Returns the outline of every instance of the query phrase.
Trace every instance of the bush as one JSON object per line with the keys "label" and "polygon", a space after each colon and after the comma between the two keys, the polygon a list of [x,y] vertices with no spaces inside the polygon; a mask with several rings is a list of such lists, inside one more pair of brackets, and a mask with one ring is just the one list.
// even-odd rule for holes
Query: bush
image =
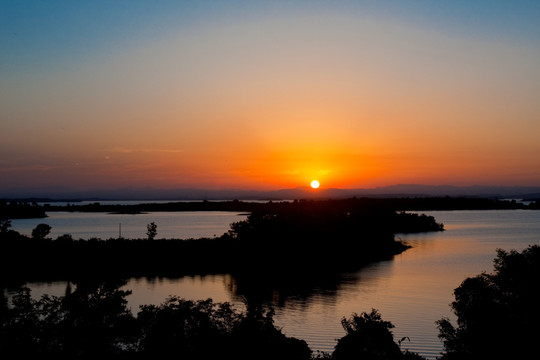
{"label": "bush", "polygon": [[540,358],[540,350],[535,342],[540,336],[539,324],[540,320],[540,246],[534,245],[521,252],[497,250],[497,257],[494,261],[495,272],[491,274],[484,273],[466,280],[454,291],[455,299],[451,306],[457,318],[457,328],[446,317],[438,321],[439,337],[443,340],[446,352],[443,359],[476,359],[480,358],[499,359],[522,358]]}
{"label": "bush", "polygon": [[238,312],[229,303],[216,304],[212,300],[190,301],[175,297],[168,298],[162,305],[144,305],[136,318],[126,306],[127,302],[125,298],[131,291],[121,290],[125,282],[112,281],[103,283],[79,282],[74,288],[68,283],[65,296],[57,297],[44,295],[38,301],[31,298],[29,289],[23,288],[14,296],[10,307],[3,291],[0,300],[0,354],[7,356],[27,357],[46,355],[73,359],[101,357],[131,359],[172,357],[186,359],[274,359],[307,360],[311,358],[311,351],[305,341],[285,336],[280,329],[274,326],[273,311],[257,307],[248,306],[246,312]]}
{"label": "bush", "polygon": [[48,224],[40,223],[32,230],[32,238],[40,240],[46,239],[47,234],[48,236],[52,228]]}
{"label": "bush", "polygon": [[375,360],[422,359],[422,357],[414,353],[407,352],[402,353],[399,345],[394,342],[393,335],[391,330],[394,326],[391,322],[383,321],[379,312],[373,308],[370,313],[363,312],[361,315],[354,314],[349,318],[342,318],[342,326],[346,332],[345,336],[339,339],[337,343],[330,359],[335,360],[351,360],[356,359]]}

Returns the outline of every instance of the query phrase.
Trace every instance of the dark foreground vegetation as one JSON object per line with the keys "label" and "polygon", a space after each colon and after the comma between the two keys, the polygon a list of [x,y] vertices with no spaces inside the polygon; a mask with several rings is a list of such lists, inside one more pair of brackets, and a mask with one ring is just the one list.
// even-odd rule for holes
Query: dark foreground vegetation
{"label": "dark foreground vegetation", "polygon": [[21,357],[45,355],[69,359],[104,357],[126,359],[152,359],[169,357],[185,359],[269,359],[309,360],[317,357],[341,359],[351,358],[348,354],[359,354],[371,359],[410,359],[421,358],[410,353],[403,353],[393,339],[391,332],[392,324],[384,321],[376,311],[359,315],[353,314],[350,319],[343,319],[342,323],[347,333],[338,343],[333,358],[328,354],[315,355],[305,341],[286,336],[274,325],[272,309],[246,304],[244,311],[240,311],[228,303],[215,303],[211,300],[190,301],[176,297],[170,297],[160,305],[142,305],[135,317],[127,306],[126,296],[131,293],[121,288],[123,282],[112,282],[98,283],[81,282],[67,285],[65,296],[42,296],[39,300],[32,299],[28,289],[22,287],[9,303],[3,292],[0,301],[0,355]]}
{"label": "dark foreground vegetation", "polygon": [[27,237],[9,229],[8,221],[4,221],[0,235],[0,249],[3,254],[8,254],[0,264],[0,282],[118,278],[149,276],[178,276],[188,274],[229,273],[250,273],[265,274],[340,271],[357,268],[365,263],[388,258],[405,250],[407,245],[395,239],[395,233],[443,230],[433,217],[395,211],[385,206],[371,206],[359,201],[328,202],[320,201],[303,201],[270,206],[251,213],[246,220],[231,224],[231,230],[219,237],[208,239],[156,239],[157,228],[149,228],[149,239],[102,239],[74,240],[68,233],[54,240],[46,237],[50,229],[45,223],[34,230],[32,237]]}
{"label": "dark foreground vegetation", "polygon": [[[279,359],[302,360],[315,359],[338,360],[367,359],[376,360],[423,359],[420,355],[401,350],[402,340],[395,341],[392,334],[393,323],[382,320],[381,314],[373,310],[341,319],[346,334],[338,340],[332,353],[313,353],[304,340],[285,336],[273,323],[273,309],[247,302],[241,311],[227,303],[215,303],[211,300],[190,301],[172,296],[160,305],[142,305],[135,317],[127,305],[126,297],[131,293],[123,288],[125,281],[96,282],[90,281],[77,281],[67,285],[64,297],[45,296],[33,300],[28,289],[22,288],[9,300],[3,290],[0,296],[0,353],[3,357],[50,356],[73,359],[104,357],[122,359],[178,358],[185,359]],[[538,359],[540,350],[536,342],[540,335],[540,246],[534,245],[521,252],[498,250],[494,273],[479,275],[465,280],[455,291],[455,300],[451,305],[457,317],[457,327],[446,318],[437,322],[445,348],[442,359]]]}
{"label": "dark foreground vegetation", "polygon": [[46,211],[44,206],[41,206],[34,202],[30,202],[8,201],[0,199],[0,219],[6,220],[10,219],[31,218],[42,218],[46,217]]}
{"label": "dark foreground vegetation", "polygon": [[498,250],[494,264],[495,272],[490,274],[486,273],[467,279],[454,291],[455,299],[451,306],[457,318],[457,327],[447,319],[442,319],[437,322],[440,332],[439,337],[443,340],[446,352],[442,360],[465,359],[540,359],[540,349],[538,342],[540,335],[540,246],[534,245],[520,252]]}

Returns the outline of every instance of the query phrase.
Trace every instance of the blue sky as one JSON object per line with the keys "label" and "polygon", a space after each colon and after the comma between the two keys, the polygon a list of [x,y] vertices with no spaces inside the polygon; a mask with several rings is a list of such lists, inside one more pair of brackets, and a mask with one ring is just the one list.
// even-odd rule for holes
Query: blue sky
{"label": "blue sky", "polygon": [[2,72],[46,68],[105,52],[124,46],[135,46],[142,41],[150,41],[166,33],[214,22],[232,22],[250,17],[263,17],[278,13],[302,14],[308,12],[351,12],[370,17],[388,18],[422,25],[435,31],[460,33],[489,38],[495,38],[525,43],[540,48],[540,1],[468,1],[464,0],[448,1],[220,1],[101,1],[39,1],[33,0],[19,1],[5,0],[0,3],[0,35]]}

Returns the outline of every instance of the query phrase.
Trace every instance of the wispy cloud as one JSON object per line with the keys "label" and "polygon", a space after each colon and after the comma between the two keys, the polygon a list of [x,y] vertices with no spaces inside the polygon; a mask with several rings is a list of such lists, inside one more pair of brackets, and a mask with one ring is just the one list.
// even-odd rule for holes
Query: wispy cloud
{"label": "wispy cloud", "polygon": [[6,165],[2,164],[1,166],[0,164],[0,173],[23,172],[38,172],[49,171],[54,170],[59,168],[54,166],[48,165],[44,165],[40,164],[32,165],[14,166]]}
{"label": "wispy cloud", "polygon": [[180,153],[184,151],[180,149],[170,149],[148,148],[136,148],[138,149],[133,148],[118,147],[110,149],[106,151],[113,153],[122,153],[126,154],[131,153]]}

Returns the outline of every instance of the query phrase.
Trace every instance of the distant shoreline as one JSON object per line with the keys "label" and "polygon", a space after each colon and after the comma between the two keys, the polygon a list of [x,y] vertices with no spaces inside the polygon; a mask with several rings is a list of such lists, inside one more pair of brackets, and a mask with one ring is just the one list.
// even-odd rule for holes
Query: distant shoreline
{"label": "distant shoreline", "polygon": [[512,199],[528,201],[538,201],[540,197],[540,186],[508,185],[474,185],[466,186],[411,184],[395,184],[370,188],[319,188],[315,190],[308,187],[301,187],[269,190],[178,188],[168,189],[127,187],[112,189],[72,190],[51,189],[13,190],[3,189],[0,198],[9,198],[14,201],[46,202],[50,203],[60,201],[74,203],[85,201],[99,202],[114,201],[166,202],[173,201],[225,201],[237,199],[243,201],[280,201],[294,199],[314,199],[318,200],[333,199],[344,199],[356,197],[387,198],[424,197],[459,197],[505,199]]}
{"label": "distant shoreline", "polygon": [[315,199],[308,199],[285,201],[272,201],[262,202],[233,200],[213,201],[204,200],[198,201],[145,202],[135,204],[102,204],[98,202],[93,202],[89,204],[78,204],[56,205],[49,203],[42,205],[30,202],[0,200],[0,219],[35,218],[46,217],[46,213],[63,211],[70,212],[99,212],[119,214],[135,214],[160,211],[225,211],[249,213],[266,209],[275,209],[291,203],[317,203],[332,206],[339,204],[354,202],[368,206],[383,207],[397,211],[466,210],[528,209],[535,210],[540,209],[540,201],[531,202],[527,204],[513,200],[504,200],[487,198],[453,197],[412,197],[378,198],[365,197],[359,198],[319,200]]}

